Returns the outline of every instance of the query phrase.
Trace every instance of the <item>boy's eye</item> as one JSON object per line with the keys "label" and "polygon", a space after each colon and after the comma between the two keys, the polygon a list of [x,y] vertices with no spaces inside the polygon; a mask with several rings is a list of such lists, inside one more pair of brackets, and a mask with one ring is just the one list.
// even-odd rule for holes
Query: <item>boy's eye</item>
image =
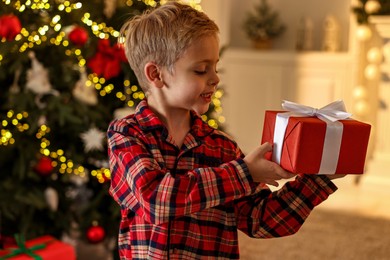
{"label": "boy's eye", "polygon": [[199,75],[202,75],[207,73],[207,71],[205,70],[195,70],[195,73]]}

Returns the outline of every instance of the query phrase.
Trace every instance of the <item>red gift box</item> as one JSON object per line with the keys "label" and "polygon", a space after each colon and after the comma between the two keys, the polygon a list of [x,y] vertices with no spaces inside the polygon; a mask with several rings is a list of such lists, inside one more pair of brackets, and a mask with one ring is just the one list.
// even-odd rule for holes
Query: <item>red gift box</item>
{"label": "red gift box", "polygon": [[[321,163],[323,156],[323,152],[325,136],[327,129],[327,123],[315,116],[296,116],[293,115],[289,117],[281,148],[280,165],[284,169],[294,173],[298,173],[315,174],[319,173]],[[352,119],[338,120],[343,126],[341,141],[338,158],[335,158],[337,165],[334,173],[341,174],[363,174],[371,125]],[[287,111],[266,111],[262,139],[262,143],[266,142],[273,143],[274,137],[276,118],[279,113],[284,113]]]}
{"label": "red gift box", "polygon": [[[62,242],[58,240],[51,236],[47,235],[24,242],[24,247],[37,256],[44,260],[52,259],[59,260],[75,260],[76,256],[74,248],[70,245]],[[30,254],[22,252],[21,247],[18,248],[8,248],[0,251],[0,259],[25,260],[38,259]]]}

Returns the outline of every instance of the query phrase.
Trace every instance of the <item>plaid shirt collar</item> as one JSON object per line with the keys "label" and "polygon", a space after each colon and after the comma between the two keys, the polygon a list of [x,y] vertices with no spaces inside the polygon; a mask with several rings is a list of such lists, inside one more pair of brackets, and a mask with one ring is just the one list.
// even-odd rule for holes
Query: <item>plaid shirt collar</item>
{"label": "plaid shirt collar", "polygon": [[[150,131],[158,129],[164,129],[166,128],[162,121],[161,121],[149,107],[146,98],[139,103],[136,109],[135,114],[135,118],[143,131]],[[216,129],[211,128],[208,124],[204,122],[201,118],[195,111],[191,111],[191,121],[192,119],[191,133],[195,136],[199,137],[203,137],[208,135]]]}

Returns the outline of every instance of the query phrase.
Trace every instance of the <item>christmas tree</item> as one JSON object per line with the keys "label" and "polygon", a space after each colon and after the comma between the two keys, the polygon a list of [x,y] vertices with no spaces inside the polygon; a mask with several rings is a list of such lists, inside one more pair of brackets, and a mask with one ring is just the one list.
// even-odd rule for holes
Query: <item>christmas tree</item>
{"label": "christmas tree", "polygon": [[[119,29],[126,19],[164,2],[145,0],[141,1],[99,0],[80,1],[64,0],[45,0],[21,1],[1,0],[0,6],[0,153],[0,245],[5,243],[15,234],[23,234],[28,239],[47,234],[51,234],[58,238],[83,239],[92,243],[100,242],[106,238],[116,238],[119,220],[119,207],[108,194],[110,177],[105,133],[109,124],[114,118],[124,116],[134,111],[134,107],[145,97],[125,57],[120,41]],[[218,90],[208,112],[203,118],[216,129],[223,118],[220,99],[223,93]],[[182,1],[199,8],[199,1]]]}
{"label": "christmas tree", "polygon": [[248,13],[244,21],[243,27],[248,37],[252,40],[256,41],[261,40],[265,40],[274,38],[278,36],[284,32],[286,28],[284,24],[280,20],[279,13],[271,8],[267,0],[261,0],[259,4],[255,6],[254,11]]}

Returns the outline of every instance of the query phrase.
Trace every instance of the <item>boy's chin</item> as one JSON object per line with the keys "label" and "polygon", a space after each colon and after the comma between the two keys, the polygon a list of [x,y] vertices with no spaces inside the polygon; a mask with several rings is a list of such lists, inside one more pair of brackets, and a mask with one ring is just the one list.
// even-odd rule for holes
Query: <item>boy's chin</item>
{"label": "boy's chin", "polygon": [[209,109],[209,105],[205,106],[207,105],[203,106],[199,106],[193,107],[193,109],[197,114],[201,115],[205,114],[208,110]]}

